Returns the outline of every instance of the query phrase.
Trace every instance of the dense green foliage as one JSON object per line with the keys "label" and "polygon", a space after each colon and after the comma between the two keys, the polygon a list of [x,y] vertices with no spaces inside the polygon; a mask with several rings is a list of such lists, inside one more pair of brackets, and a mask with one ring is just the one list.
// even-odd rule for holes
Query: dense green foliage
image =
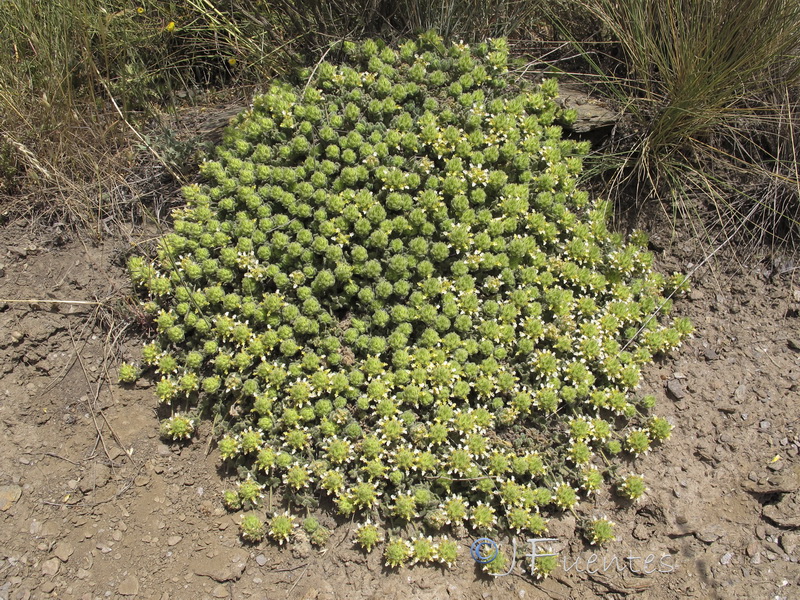
{"label": "dense green foliage", "polygon": [[[156,392],[166,404],[207,406],[229,429],[218,445],[222,459],[238,466],[243,482],[224,499],[231,509],[260,507],[265,487],[280,488],[290,507],[312,505],[324,493],[342,516],[374,520],[358,529],[357,541],[368,550],[384,539],[379,530],[413,522],[424,532],[445,532],[462,523],[479,532],[497,528],[542,534],[548,512],[570,509],[609,480],[631,499],[636,491],[616,476],[615,453],[641,454],[669,435],[669,423],[648,414],[653,398],[634,399],[642,365],[677,346],[692,328],[685,319],[664,327],[657,318],[671,307],[664,295],[684,279],[668,281],[654,270],[640,234],[628,243],[606,228],[607,208],[575,187],[586,145],[562,139],[560,121],[571,118],[555,105],[557,83],[549,79],[536,89],[509,89],[505,40],[446,46],[436,35],[428,34],[393,49],[375,41],[343,45],[349,61],[339,67],[323,61],[299,88],[277,83],[233,124],[215,160],[202,165],[207,184],[185,188],[186,208],[175,212],[175,231],[163,239],[156,261],[130,260],[131,278],[150,295],[145,307],[155,315],[160,339],[144,348],[144,360],[160,374]],[[394,567],[409,560],[453,562],[454,545],[422,535],[410,540],[386,535],[386,562]],[[293,518],[287,513],[274,518],[268,533],[281,543],[292,536]],[[244,536],[254,540],[263,529],[251,518]]]}

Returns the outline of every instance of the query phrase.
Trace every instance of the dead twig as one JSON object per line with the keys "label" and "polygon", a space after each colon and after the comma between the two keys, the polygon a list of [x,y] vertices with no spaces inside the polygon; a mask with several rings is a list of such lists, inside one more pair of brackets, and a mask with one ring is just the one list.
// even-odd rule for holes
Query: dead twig
{"label": "dead twig", "polygon": [[81,462],[76,462],[70,459],[61,456],[51,452],[47,452],[43,455],[56,458],[70,463],[76,466],[80,466]]}
{"label": "dead twig", "polygon": [[310,563],[306,563],[305,567],[293,584],[289,589],[287,592],[287,597],[291,597],[291,594],[294,589],[305,574],[307,570],[310,565]]}
{"label": "dead twig", "polygon": [[[102,434],[102,432],[96,416],[96,409],[95,405],[98,398],[100,389],[98,387],[95,391],[94,399],[91,399],[89,403],[90,412],[98,437],[95,443],[95,449],[98,442],[102,444],[103,449],[108,459],[113,460],[111,457]],[[84,374],[87,384],[91,388],[91,380],[82,358],[79,352],[73,335],[71,326],[68,325],[69,336]]]}
{"label": "dead twig", "polygon": [[5,303],[32,304],[60,304],[83,305],[99,306],[103,303],[99,301],[69,300],[41,299],[8,299],[0,298],[0,302]]}

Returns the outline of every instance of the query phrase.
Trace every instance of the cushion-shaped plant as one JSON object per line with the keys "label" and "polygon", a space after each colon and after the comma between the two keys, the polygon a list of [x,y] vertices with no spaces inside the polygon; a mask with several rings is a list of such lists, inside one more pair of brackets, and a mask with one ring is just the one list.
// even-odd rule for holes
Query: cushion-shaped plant
{"label": "cushion-shaped plant", "polygon": [[[160,337],[144,349],[144,358],[159,374],[157,393],[164,402],[204,406],[227,424],[222,459],[235,463],[256,495],[241,502],[256,505],[263,485],[280,486],[288,502],[306,506],[317,493],[329,494],[342,515],[361,514],[388,528],[412,520],[431,534],[463,523],[480,531],[502,528],[542,533],[547,523],[538,515],[571,508],[585,495],[600,488],[615,450],[637,455],[668,435],[670,425],[649,415],[650,403],[634,400],[641,369],[655,354],[676,348],[692,328],[684,319],[666,327],[658,319],[671,308],[667,297],[683,278],[668,281],[654,270],[640,233],[627,242],[606,228],[608,207],[575,186],[587,145],[563,139],[559,123],[572,117],[556,106],[557,82],[548,79],[538,86],[510,87],[506,41],[448,45],[427,33],[394,49],[376,41],[342,44],[346,59],[339,67],[325,61],[304,75],[303,85],[276,84],[233,123],[214,159],[201,167],[207,183],[185,187],[186,207],[174,212],[174,232],[164,236],[155,260],[130,259],[131,278],[149,295],[145,305],[155,318]],[[387,561],[398,566],[410,558],[413,545],[388,534]]]}

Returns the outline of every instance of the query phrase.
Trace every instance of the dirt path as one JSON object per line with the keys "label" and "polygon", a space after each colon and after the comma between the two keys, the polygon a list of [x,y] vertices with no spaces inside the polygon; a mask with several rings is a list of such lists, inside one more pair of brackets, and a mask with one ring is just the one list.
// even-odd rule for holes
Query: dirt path
{"label": "dirt path", "polygon": [[[286,549],[271,545],[243,546],[238,536],[238,519],[221,508],[220,493],[232,477],[220,469],[208,422],[201,425],[193,444],[166,446],[157,437],[157,401],[146,383],[127,389],[107,384],[106,371],[115,382],[118,359],[138,357],[140,342],[125,321],[133,315],[124,302],[128,289],[121,258],[130,245],[122,240],[95,246],[74,239],[57,247],[51,235],[32,239],[26,230],[8,226],[0,232],[0,550],[0,598],[132,598],[191,599],[208,598],[534,598],[585,599],[629,596],[657,600],[673,598],[800,598],[800,285],[789,272],[779,277],[766,268],[743,269],[724,257],[697,272],[690,297],[676,303],[676,311],[692,318],[698,333],[674,357],[657,361],[646,373],[644,391],[657,394],[659,413],[676,425],[671,441],[630,465],[631,470],[645,475],[651,487],[643,502],[625,507],[605,495],[580,506],[581,513],[606,514],[617,523],[618,541],[602,551],[586,547],[575,533],[575,518],[554,519],[550,531],[561,564],[550,579],[538,583],[518,567],[513,575],[492,580],[480,574],[468,553],[471,539],[465,538],[458,563],[449,572],[417,567],[391,572],[384,570],[377,552],[365,557],[351,545],[349,525],[339,525],[323,553],[301,541]],[[696,255],[693,247],[676,245],[658,257],[663,270],[684,270]],[[78,300],[87,303],[11,302],[32,299]],[[323,515],[322,524],[334,527],[333,517]]]}

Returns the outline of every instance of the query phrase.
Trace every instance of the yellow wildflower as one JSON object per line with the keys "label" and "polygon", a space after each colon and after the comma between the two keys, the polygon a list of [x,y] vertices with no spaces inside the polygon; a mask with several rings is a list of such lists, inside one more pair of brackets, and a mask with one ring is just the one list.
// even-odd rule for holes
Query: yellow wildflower
{"label": "yellow wildflower", "polygon": [[139,14],[143,14],[145,11],[144,7],[139,6],[139,7],[136,8],[136,12]]}
{"label": "yellow wildflower", "polygon": [[174,21],[171,21],[166,25],[165,30],[168,32],[172,32],[174,31],[176,26]]}

